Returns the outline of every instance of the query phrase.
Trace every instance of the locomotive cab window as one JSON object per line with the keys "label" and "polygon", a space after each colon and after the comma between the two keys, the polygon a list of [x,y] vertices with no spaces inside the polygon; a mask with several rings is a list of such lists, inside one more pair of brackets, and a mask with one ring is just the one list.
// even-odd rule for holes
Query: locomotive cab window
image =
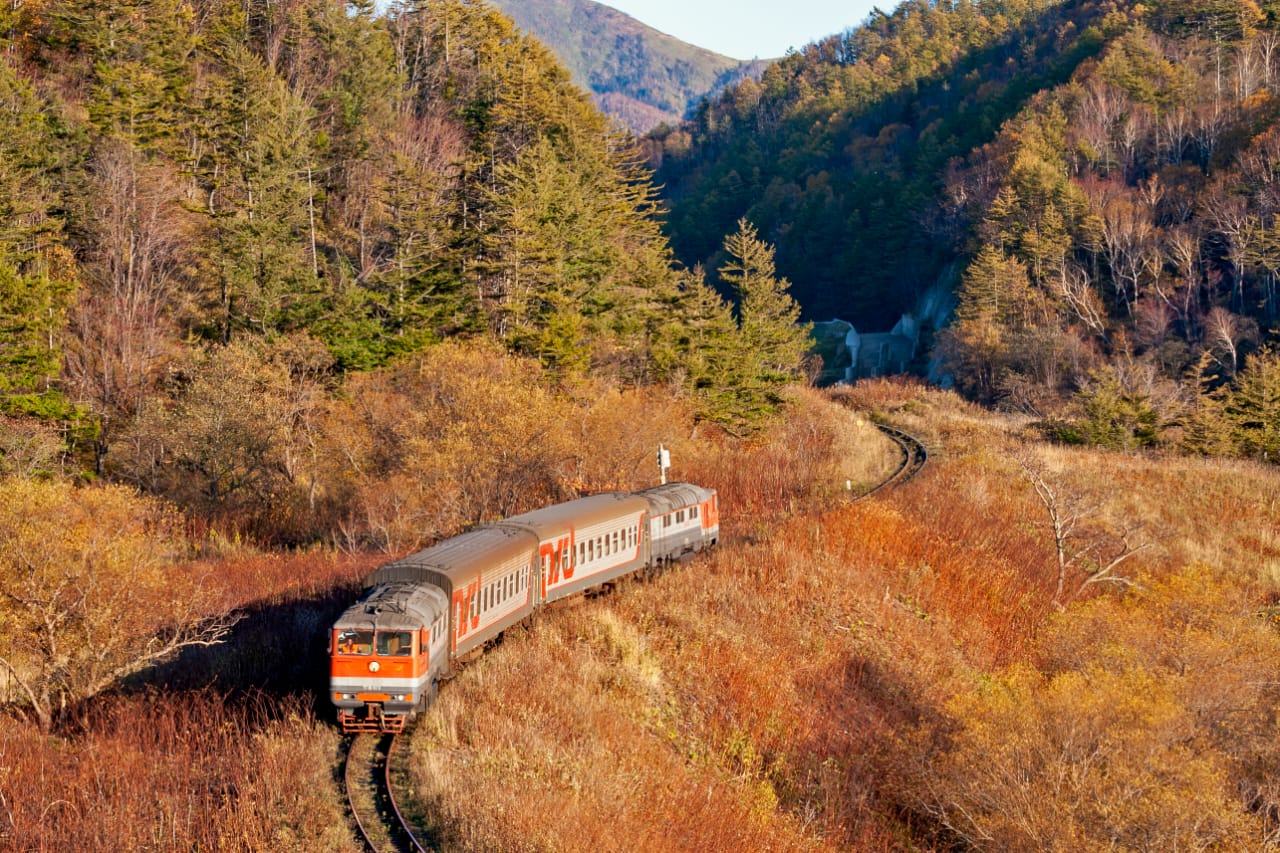
{"label": "locomotive cab window", "polygon": [[378,631],[377,636],[377,653],[381,656],[412,656],[412,633],[408,631]]}
{"label": "locomotive cab window", "polygon": [[339,630],[336,645],[338,654],[359,655],[371,655],[373,650],[373,631]]}

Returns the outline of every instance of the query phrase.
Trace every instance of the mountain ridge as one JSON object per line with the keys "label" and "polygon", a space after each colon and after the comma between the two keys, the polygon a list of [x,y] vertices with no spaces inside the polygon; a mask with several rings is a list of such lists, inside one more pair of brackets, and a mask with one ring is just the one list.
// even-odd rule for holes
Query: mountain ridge
{"label": "mountain ridge", "polygon": [[591,93],[599,109],[638,135],[664,124],[677,124],[700,101],[747,77],[758,78],[769,60],[738,60],[685,42],[649,26],[627,14],[591,0],[489,0],[523,31],[539,40],[561,60],[577,84]]}

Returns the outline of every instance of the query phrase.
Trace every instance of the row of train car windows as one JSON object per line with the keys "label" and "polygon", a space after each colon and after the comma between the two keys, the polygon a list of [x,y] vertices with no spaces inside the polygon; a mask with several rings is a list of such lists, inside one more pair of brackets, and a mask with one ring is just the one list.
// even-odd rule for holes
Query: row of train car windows
{"label": "row of train car windows", "polygon": [[[610,556],[619,552],[624,549],[635,548],[638,542],[638,528],[629,528],[582,541],[577,542],[577,565],[601,557]],[[544,559],[544,571],[547,569]]]}
{"label": "row of train car windows", "polygon": [[687,520],[693,520],[699,518],[699,506],[694,506],[687,509],[683,509],[671,514],[663,515],[663,526],[668,527],[673,523],[683,523]]}
{"label": "row of train car windows", "polygon": [[495,582],[488,583],[482,590],[481,594],[472,600],[471,615],[475,616],[492,608],[527,590],[528,572],[518,570],[509,574]]}

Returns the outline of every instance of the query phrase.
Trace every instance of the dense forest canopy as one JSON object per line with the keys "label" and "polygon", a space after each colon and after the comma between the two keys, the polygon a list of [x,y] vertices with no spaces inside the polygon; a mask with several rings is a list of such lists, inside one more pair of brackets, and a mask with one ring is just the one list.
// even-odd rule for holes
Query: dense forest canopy
{"label": "dense forest canopy", "polygon": [[954,318],[934,342],[934,374],[981,400],[1048,416],[1053,436],[1120,446],[1167,445],[1202,452],[1244,452],[1275,459],[1277,427],[1274,340],[1280,309],[1277,291],[1276,193],[1280,7],[1250,2],[1136,4],[1071,0],[1065,3],[921,2],[873,13],[861,27],[810,46],[705,105],[693,122],[656,131],[645,143],[668,196],[672,245],[683,259],[715,259],[725,224],[746,215],[777,248],[777,265],[809,318],[847,318],[863,331],[886,329],[927,291],[942,284],[959,296]]}
{"label": "dense forest canopy", "polygon": [[[6,469],[49,470],[49,459],[161,492],[210,459],[155,457],[210,371],[229,370],[251,389],[281,372],[341,397],[347,376],[384,369],[453,337],[487,341],[539,363],[554,384],[590,375],[633,388],[659,382],[691,394],[700,415],[742,435],[780,407],[779,387],[800,371],[793,297],[807,317],[844,316],[864,330],[886,328],[923,293],[944,286],[959,300],[952,324],[925,337],[936,375],[981,400],[1040,414],[1054,437],[1128,447],[1155,445],[1274,458],[1277,449],[1272,332],[1278,315],[1274,170],[1278,54],[1273,9],[1244,3],[1127,5],[1104,1],[907,3],[787,57],[639,145],[614,129],[547,51],[479,0],[427,0],[389,5],[312,0],[265,4],[163,0],[81,3],[47,0],[4,12],[0,149],[0,408]],[[210,477],[206,507],[225,499],[224,473]]]}
{"label": "dense forest canopy", "polygon": [[[218,0],[48,0],[13,5],[0,21],[0,88],[6,107],[0,116],[0,398],[6,466],[49,457],[49,426],[90,472],[128,478],[151,489],[176,480],[154,468],[204,469],[208,460],[145,459],[146,437],[163,436],[219,369],[265,392],[277,378],[317,377],[338,393],[344,376],[378,369],[452,337],[496,340],[509,351],[541,362],[553,382],[591,374],[629,386],[660,382],[684,386],[702,400],[731,385],[747,404],[703,406],[704,415],[739,431],[752,429],[753,412],[776,410],[779,375],[741,376],[742,321],[693,274],[678,269],[657,221],[652,183],[630,138],[616,132],[545,49],[479,0],[416,0],[378,9],[368,0],[247,3]],[[205,498],[217,504],[225,483]]]}

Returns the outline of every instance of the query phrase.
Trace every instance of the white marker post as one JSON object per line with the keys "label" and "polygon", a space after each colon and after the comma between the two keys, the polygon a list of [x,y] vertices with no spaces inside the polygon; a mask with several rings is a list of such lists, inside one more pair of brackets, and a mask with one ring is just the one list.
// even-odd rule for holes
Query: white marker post
{"label": "white marker post", "polygon": [[670,453],[660,444],[657,456],[657,460],[660,471],[660,481],[664,486],[667,482],[666,477],[666,473],[670,466]]}

